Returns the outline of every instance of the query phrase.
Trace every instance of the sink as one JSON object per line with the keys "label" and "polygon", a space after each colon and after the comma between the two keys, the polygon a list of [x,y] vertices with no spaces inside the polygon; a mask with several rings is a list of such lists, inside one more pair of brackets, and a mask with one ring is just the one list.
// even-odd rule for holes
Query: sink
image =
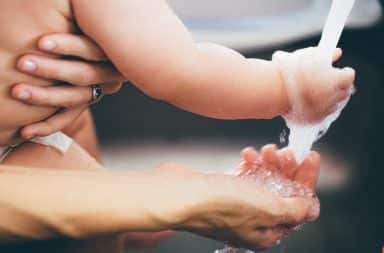
{"label": "sink", "polygon": [[[267,47],[274,47],[289,42],[291,42],[315,35],[320,34],[331,4],[331,0],[214,0],[168,0],[169,4],[185,23],[192,33],[196,41],[212,42],[222,44],[233,48],[239,50],[261,49]],[[348,28],[361,28],[373,25],[381,18],[381,6],[378,0],[356,0],[356,4],[347,24]]]}

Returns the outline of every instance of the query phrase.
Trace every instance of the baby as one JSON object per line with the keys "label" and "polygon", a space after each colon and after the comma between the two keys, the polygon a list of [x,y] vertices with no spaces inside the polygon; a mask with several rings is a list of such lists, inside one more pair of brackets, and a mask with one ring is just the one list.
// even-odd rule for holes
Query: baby
{"label": "baby", "polygon": [[[0,82],[0,136],[1,158],[4,164],[46,168],[100,169],[100,165],[77,144],[71,141],[71,137],[87,134],[87,131],[73,132],[68,136],[58,133],[53,136],[36,139],[24,144],[18,133],[23,126],[42,120],[57,112],[58,108],[49,108],[26,105],[11,98],[10,93],[11,86],[16,83],[52,85],[54,83],[20,73],[16,69],[15,64],[19,56],[28,53],[42,54],[36,48],[35,41],[46,33],[74,33],[83,32],[99,45],[122,74],[147,95],[165,101],[188,111],[209,117],[223,119],[267,119],[289,113],[292,106],[283,76],[275,62],[255,59],[247,59],[236,52],[222,46],[208,43],[195,43],[182,23],[163,0],[147,2],[140,0],[44,0],[38,1],[12,0],[0,0],[1,13],[0,18]],[[354,80],[354,72],[350,69],[341,69],[331,68],[326,71],[317,65],[315,59],[316,49],[307,49],[307,54],[314,57],[306,57],[305,66],[299,65],[294,71],[303,76],[296,92],[305,103],[309,122],[321,120],[334,109],[335,105],[347,97]],[[308,73],[320,75],[327,78],[308,79]],[[335,55],[336,60],[340,55],[339,50]]]}
{"label": "baby", "polygon": [[[0,146],[6,147],[20,143],[17,132],[21,127],[46,118],[56,112],[58,108],[45,108],[25,105],[12,99],[10,95],[10,87],[16,82],[41,85],[42,80],[16,72],[15,63],[18,56],[28,53],[38,53],[35,42],[42,34],[62,32],[76,32],[80,30],[98,43],[123,75],[145,93],[154,98],[161,99],[186,110],[205,116],[223,119],[271,118],[288,113],[293,105],[278,66],[270,61],[248,59],[225,47],[207,43],[195,43],[182,23],[167,5],[166,1],[154,1],[149,5],[139,0],[112,0],[107,3],[102,0],[93,0],[91,5],[87,0],[2,1],[0,3],[3,13],[0,18],[0,57],[0,67],[2,71],[0,91],[0,119],[2,123],[0,127]],[[349,69],[341,69],[331,68],[326,71],[316,64],[315,49],[308,49],[305,66],[298,65],[294,70],[303,77],[295,92],[306,105],[304,115],[309,115],[307,121],[319,121],[335,108],[335,105],[349,95],[349,91],[354,79],[354,72]],[[308,75],[327,77],[310,79]],[[45,80],[44,85],[52,84]],[[65,150],[69,147],[60,147]]]}

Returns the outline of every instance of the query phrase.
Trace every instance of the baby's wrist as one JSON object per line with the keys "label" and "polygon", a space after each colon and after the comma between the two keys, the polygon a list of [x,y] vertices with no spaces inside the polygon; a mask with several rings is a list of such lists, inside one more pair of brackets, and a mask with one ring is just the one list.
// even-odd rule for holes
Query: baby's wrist
{"label": "baby's wrist", "polygon": [[280,101],[279,111],[279,115],[286,115],[292,108],[291,102],[287,88],[288,88],[285,79],[284,74],[283,74],[280,66],[279,65],[276,61],[277,60],[273,60],[270,62],[274,65],[275,74],[278,78],[278,84],[277,84],[280,88],[280,97],[279,101]]}

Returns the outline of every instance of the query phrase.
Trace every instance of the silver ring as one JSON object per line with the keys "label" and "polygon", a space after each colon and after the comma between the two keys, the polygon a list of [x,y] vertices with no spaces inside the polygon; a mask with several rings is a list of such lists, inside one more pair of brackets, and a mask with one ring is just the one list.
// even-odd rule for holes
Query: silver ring
{"label": "silver ring", "polygon": [[102,99],[104,95],[103,90],[100,85],[92,85],[91,88],[92,95],[91,99],[89,103],[89,105],[93,105],[97,103]]}

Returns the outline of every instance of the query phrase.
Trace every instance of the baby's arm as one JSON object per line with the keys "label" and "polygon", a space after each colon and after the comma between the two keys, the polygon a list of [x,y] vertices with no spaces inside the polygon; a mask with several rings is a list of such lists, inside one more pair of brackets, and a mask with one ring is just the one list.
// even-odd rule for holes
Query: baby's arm
{"label": "baby's arm", "polygon": [[236,52],[224,47],[212,44],[194,42],[186,28],[163,0],[152,1],[132,0],[93,0],[91,5],[88,0],[72,0],[75,17],[82,30],[96,41],[102,47],[113,62],[125,76],[147,94],[153,97],[164,100],[189,111],[211,117],[226,119],[251,118],[271,118],[282,114],[289,110],[290,105],[278,70],[272,62],[254,59],[248,60]]}

